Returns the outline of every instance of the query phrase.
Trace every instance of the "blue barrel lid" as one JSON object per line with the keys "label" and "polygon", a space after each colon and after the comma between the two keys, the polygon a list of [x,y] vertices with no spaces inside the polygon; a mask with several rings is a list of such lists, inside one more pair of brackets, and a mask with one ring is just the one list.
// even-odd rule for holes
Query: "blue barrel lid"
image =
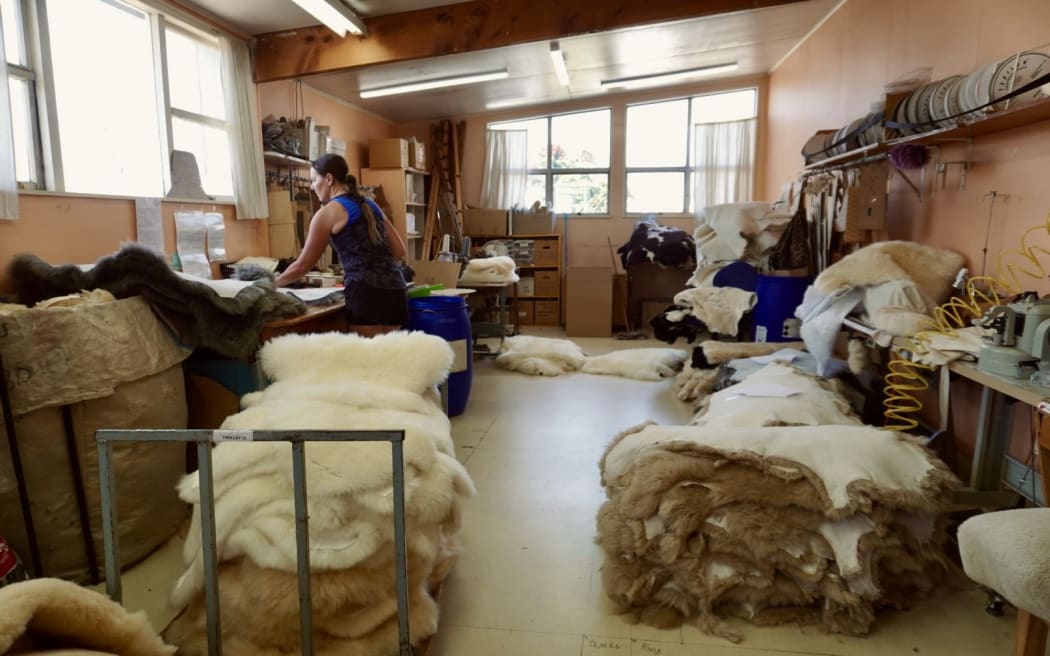
{"label": "blue barrel lid", "polygon": [[411,298],[408,301],[410,309],[429,310],[457,310],[466,307],[466,302],[464,298],[456,296],[432,295],[430,296]]}

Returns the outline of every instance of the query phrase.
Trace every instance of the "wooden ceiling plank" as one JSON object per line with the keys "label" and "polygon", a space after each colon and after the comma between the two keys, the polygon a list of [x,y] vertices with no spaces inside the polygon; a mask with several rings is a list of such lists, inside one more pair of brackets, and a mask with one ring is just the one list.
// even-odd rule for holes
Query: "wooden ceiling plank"
{"label": "wooden ceiling plank", "polygon": [[323,26],[258,35],[255,49],[254,77],[258,83],[324,73],[331,73],[380,64],[476,51],[579,35],[789,4],[804,0],[594,0],[475,0],[458,4],[365,18],[368,35],[340,38]]}

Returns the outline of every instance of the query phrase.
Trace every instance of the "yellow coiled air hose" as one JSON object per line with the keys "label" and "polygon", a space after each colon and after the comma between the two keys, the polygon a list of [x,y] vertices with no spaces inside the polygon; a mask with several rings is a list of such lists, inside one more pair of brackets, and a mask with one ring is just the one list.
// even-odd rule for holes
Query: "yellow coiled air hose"
{"label": "yellow coiled air hose", "polygon": [[[997,258],[999,277],[983,276],[968,278],[961,294],[953,297],[933,311],[928,327],[904,338],[897,346],[899,350],[913,352],[926,350],[933,335],[955,336],[958,329],[970,326],[973,320],[982,317],[989,308],[1000,304],[1023,291],[1019,276],[1046,280],[1047,270],[1041,260],[1050,256],[1050,250],[1042,246],[1030,245],[1028,241],[1033,232],[1050,241],[1050,213],[1042,223],[1026,229],[1022,235],[1019,251],[1002,251]],[[923,404],[913,393],[929,389],[928,375],[938,367],[895,356],[887,366],[888,371],[884,378],[884,427],[895,431],[911,431],[919,426],[918,421],[911,416],[923,409]]]}

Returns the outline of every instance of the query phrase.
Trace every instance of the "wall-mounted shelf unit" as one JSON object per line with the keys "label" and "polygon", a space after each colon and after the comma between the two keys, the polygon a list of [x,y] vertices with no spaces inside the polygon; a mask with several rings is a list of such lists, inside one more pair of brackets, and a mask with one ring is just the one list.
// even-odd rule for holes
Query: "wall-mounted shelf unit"
{"label": "wall-mounted shelf unit", "polygon": [[[420,169],[410,168],[362,168],[361,173],[361,183],[381,187],[383,197],[376,200],[382,207],[385,200],[384,211],[389,210],[388,217],[399,233],[407,242],[419,240],[427,211],[428,172]],[[410,255],[416,251],[410,243],[409,248]],[[411,222],[407,219],[410,215],[414,218]]]}

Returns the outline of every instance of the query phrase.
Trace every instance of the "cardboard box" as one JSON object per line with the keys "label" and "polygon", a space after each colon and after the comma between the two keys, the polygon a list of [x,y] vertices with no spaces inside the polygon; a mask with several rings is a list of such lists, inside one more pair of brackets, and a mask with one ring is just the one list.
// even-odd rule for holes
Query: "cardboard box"
{"label": "cardboard box", "polygon": [[456,262],[420,261],[416,260],[409,263],[415,274],[413,283],[417,285],[425,285],[440,284],[447,289],[456,288],[461,264]]}
{"label": "cardboard box", "polygon": [[537,266],[558,266],[560,254],[558,250],[556,241],[552,240],[536,240],[533,254],[533,264]]}
{"label": "cardboard box", "polygon": [[289,258],[296,257],[299,252],[299,246],[297,242],[294,223],[282,223],[268,225],[269,241],[269,256],[275,258]]}
{"label": "cardboard box", "polygon": [[534,295],[540,297],[558,297],[560,289],[560,274],[556,271],[537,271],[535,274],[535,290]]}
{"label": "cardboard box", "polygon": [[534,313],[536,325],[543,325],[556,326],[560,325],[560,308],[559,301],[553,300],[534,301]]}
{"label": "cardboard box", "polygon": [[515,311],[517,312],[518,326],[535,325],[535,305],[534,301],[528,300],[519,300],[515,301]]}
{"label": "cardboard box", "polygon": [[467,235],[480,236],[498,236],[507,235],[508,210],[499,209],[467,208],[462,211],[464,230]]}
{"label": "cardboard box", "polygon": [[422,142],[414,141],[409,141],[409,165],[414,168],[418,169],[425,170],[427,165],[425,153],[425,147]]}
{"label": "cardboard box", "polygon": [[625,329],[629,327],[627,319],[627,276],[623,273],[614,273],[612,282],[613,284],[613,294],[612,323],[614,327],[619,327]]}
{"label": "cardboard box", "polygon": [[513,212],[511,218],[511,234],[520,234],[537,235],[552,234],[554,231],[554,215],[550,212],[539,212],[535,213],[527,212]]}
{"label": "cardboard box", "polygon": [[389,138],[385,139],[369,139],[369,168],[407,168],[409,164],[409,150],[407,140],[399,138]]}
{"label": "cardboard box", "polygon": [[566,284],[566,335],[582,337],[608,337],[612,336],[613,288],[613,269],[609,267],[580,267],[568,270]]}
{"label": "cardboard box", "polygon": [[616,251],[616,247],[607,242],[584,242],[582,243],[572,243],[567,249],[568,253],[568,268],[585,267],[612,267],[615,275],[624,273],[619,254]]}
{"label": "cardboard box", "polygon": [[267,191],[268,201],[268,217],[267,221],[269,225],[288,224],[295,224],[295,207],[287,189]]}

